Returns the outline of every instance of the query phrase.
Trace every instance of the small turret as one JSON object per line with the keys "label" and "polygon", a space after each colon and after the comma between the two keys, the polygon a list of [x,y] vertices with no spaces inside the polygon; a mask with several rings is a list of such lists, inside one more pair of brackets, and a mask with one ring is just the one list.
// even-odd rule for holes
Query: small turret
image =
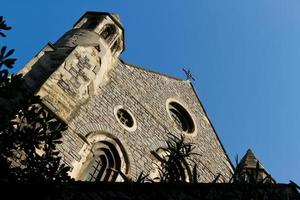
{"label": "small turret", "polygon": [[116,54],[117,57],[124,49],[124,30],[117,15],[103,12],[87,12],[75,23],[72,29],[64,34],[55,44],[56,47],[74,47],[78,45],[83,46],[96,46],[100,52],[102,47],[110,49],[112,54]]}
{"label": "small turret", "polygon": [[238,181],[250,183],[275,183],[275,181],[271,176],[264,168],[259,161],[255,156],[251,149],[248,149],[246,153],[242,159],[240,161],[235,170],[235,172],[234,177],[236,181]]}

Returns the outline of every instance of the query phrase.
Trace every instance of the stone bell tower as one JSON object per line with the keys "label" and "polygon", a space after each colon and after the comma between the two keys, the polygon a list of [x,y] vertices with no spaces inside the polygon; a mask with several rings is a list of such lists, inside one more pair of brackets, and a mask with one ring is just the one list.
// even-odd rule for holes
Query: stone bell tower
{"label": "stone bell tower", "polygon": [[41,96],[45,105],[64,121],[68,121],[72,114],[78,107],[86,102],[90,96],[95,94],[96,88],[104,84],[107,80],[107,74],[115,64],[120,54],[124,49],[124,31],[118,16],[110,13],[88,12],[75,23],[72,29],[67,32],[54,44],[48,43],[22,70],[27,87],[28,93],[34,92]]}

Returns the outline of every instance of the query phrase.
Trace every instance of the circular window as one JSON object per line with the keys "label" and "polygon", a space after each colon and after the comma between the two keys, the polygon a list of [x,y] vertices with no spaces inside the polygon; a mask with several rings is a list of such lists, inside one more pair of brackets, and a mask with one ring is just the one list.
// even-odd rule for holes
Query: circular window
{"label": "circular window", "polygon": [[117,112],[117,116],[119,120],[124,126],[131,127],[133,126],[133,119],[129,113],[124,109],[119,109]]}
{"label": "circular window", "polygon": [[168,105],[168,110],[169,114],[175,125],[178,130],[188,133],[193,133],[195,129],[195,126],[192,118],[185,108],[178,103],[176,102],[170,102]]}
{"label": "circular window", "polygon": [[136,124],[135,120],[132,115],[131,112],[121,106],[117,106],[114,112],[117,119],[120,124],[126,129],[130,131],[134,131],[136,128]]}

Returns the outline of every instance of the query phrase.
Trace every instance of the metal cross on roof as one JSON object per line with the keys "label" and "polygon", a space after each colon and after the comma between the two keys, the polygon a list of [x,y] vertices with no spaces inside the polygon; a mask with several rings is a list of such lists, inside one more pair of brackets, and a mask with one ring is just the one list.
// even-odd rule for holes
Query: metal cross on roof
{"label": "metal cross on roof", "polygon": [[186,76],[187,80],[194,81],[195,81],[195,79],[192,74],[190,70],[188,69],[183,68],[182,70],[183,70]]}

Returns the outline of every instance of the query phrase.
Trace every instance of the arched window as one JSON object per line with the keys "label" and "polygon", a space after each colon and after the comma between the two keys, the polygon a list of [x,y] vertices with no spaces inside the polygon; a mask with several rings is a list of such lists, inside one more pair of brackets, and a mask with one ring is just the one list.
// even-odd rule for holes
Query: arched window
{"label": "arched window", "polygon": [[119,140],[110,134],[105,132],[97,133],[99,132],[94,132],[89,134],[86,138],[86,141],[90,144],[82,148],[82,152],[86,152],[82,158],[80,162],[79,168],[76,177],[77,180],[96,182],[111,182],[120,181],[121,179],[118,172],[122,172],[124,174],[128,174],[129,170],[129,160],[126,152],[123,146]]}
{"label": "arched window", "polygon": [[118,175],[117,171],[121,171],[121,159],[119,154],[116,148],[112,143],[106,141],[102,141],[97,143],[94,147],[93,151],[93,158],[90,162],[90,164],[88,172],[86,179],[86,181],[98,182],[101,181],[109,181],[113,182],[116,181]]}
{"label": "arched window", "polygon": [[151,151],[151,153],[155,158],[153,161],[155,166],[154,170],[151,171],[150,176],[151,178],[162,181],[177,181],[190,182],[192,179],[192,174],[189,165],[185,159],[181,160],[182,161],[176,160],[172,160],[171,157],[170,152],[169,152],[162,148],[159,148],[155,151]]}
{"label": "arched window", "polygon": [[117,39],[112,46],[111,48],[111,52],[114,53],[117,51],[118,51],[120,43],[119,39],[118,41]]}
{"label": "arched window", "polygon": [[103,30],[100,35],[102,35],[100,36],[108,42],[110,42],[115,34],[116,32],[116,28],[115,26],[111,24],[107,24],[103,29]]}

